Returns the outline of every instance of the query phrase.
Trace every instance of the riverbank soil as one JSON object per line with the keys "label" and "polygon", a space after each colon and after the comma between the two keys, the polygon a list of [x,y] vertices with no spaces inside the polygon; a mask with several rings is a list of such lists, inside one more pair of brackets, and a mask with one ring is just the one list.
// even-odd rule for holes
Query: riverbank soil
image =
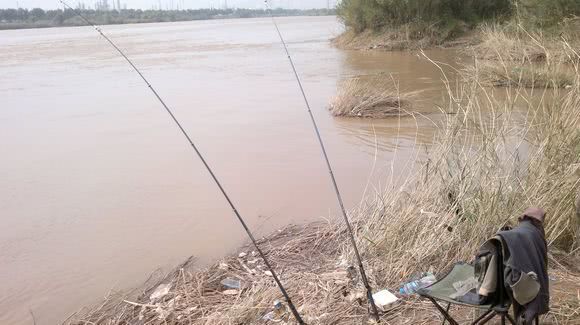
{"label": "riverbank soil", "polygon": [[421,33],[413,35],[408,26],[395,29],[387,29],[383,31],[379,31],[367,30],[358,34],[349,29],[340,35],[332,39],[333,46],[345,50],[384,50],[389,51],[410,50],[427,49],[435,47],[452,48],[463,48],[481,43],[480,34],[476,31],[466,29],[459,33],[461,35],[455,37],[443,38],[439,35],[425,35]]}
{"label": "riverbank soil", "polygon": [[[204,270],[192,271],[190,261],[159,281],[152,283],[137,294],[113,295],[96,308],[82,315],[74,316],[66,324],[227,324],[295,323],[288,310],[270,319],[274,301],[283,300],[279,291],[260,258],[258,258],[250,245],[242,249],[234,256],[229,257]],[[305,227],[292,226],[260,241],[269,259],[279,273],[282,281],[307,324],[360,324],[368,321],[367,304],[364,288],[356,272],[344,257],[343,246],[347,240],[345,231],[340,227],[332,224],[313,224]],[[542,319],[542,324],[576,324],[580,317],[580,273],[578,269],[568,269],[551,261],[551,303],[552,312]],[[402,299],[401,303],[380,314],[384,324],[440,324],[442,320],[440,313],[427,301],[412,296]],[[453,307],[450,312],[463,321],[474,320],[477,316],[472,309]],[[375,290],[386,288],[375,283],[382,270],[375,268],[367,268]],[[239,288],[232,289],[221,284],[224,279],[239,280]],[[160,298],[152,299],[153,294],[166,287]],[[391,284],[388,289],[396,293],[396,284]]]}

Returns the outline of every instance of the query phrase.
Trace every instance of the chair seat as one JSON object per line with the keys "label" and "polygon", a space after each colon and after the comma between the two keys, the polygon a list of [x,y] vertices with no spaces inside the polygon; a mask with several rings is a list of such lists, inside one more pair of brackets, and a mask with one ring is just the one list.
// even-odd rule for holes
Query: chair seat
{"label": "chair seat", "polygon": [[462,281],[467,281],[474,277],[474,268],[472,265],[465,263],[458,263],[453,266],[451,271],[441,279],[429,286],[418,290],[417,293],[421,296],[447,302],[453,304],[468,306],[470,307],[484,309],[491,309],[492,305],[471,304],[455,300],[453,297],[457,292],[454,286],[455,283]]}

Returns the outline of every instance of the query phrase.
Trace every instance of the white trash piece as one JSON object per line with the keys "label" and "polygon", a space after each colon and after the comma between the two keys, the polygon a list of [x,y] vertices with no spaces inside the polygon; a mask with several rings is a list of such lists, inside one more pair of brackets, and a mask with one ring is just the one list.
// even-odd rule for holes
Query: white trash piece
{"label": "white trash piece", "polygon": [[220,281],[220,283],[226,288],[229,289],[240,289],[242,284],[240,280],[239,279],[231,278],[226,278]]}
{"label": "white trash piece", "polygon": [[150,296],[150,301],[153,303],[158,302],[156,301],[160,300],[168,294],[172,286],[172,282],[167,284],[162,284],[158,286],[155,290]]}
{"label": "white trash piece", "polygon": [[383,312],[387,310],[389,306],[395,303],[400,299],[396,297],[396,296],[389,291],[387,290],[383,290],[373,294],[373,298],[375,303],[377,307],[383,311]]}

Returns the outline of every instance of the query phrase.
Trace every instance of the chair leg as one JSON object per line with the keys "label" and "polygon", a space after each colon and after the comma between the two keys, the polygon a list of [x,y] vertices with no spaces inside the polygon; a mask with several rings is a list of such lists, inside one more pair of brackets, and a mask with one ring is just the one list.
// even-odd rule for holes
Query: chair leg
{"label": "chair leg", "polygon": [[515,321],[509,313],[506,313],[505,316],[509,321],[512,325],[516,325],[516,322]]}
{"label": "chair leg", "polygon": [[[485,318],[488,317],[489,314],[493,312],[491,309],[489,310],[488,310],[476,319],[472,324],[473,325],[479,324],[480,321]],[[491,316],[495,316],[495,314]]]}
{"label": "chair leg", "polygon": [[535,325],[539,325],[539,316],[536,316],[535,321]]}
{"label": "chair leg", "polygon": [[[448,303],[446,310],[447,314],[449,311],[451,303]],[[444,316],[444,318],[443,321],[441,325],[445,325],[445,324],[447,320]]]}
{"label": "chair leg", "polygon": [[427,297],[435,306],[439,311],[444,316],[447,321],[449,321],[450,325],[459,325],[459,323],[452,318],[447,311],[436,302],[435,299],[431,298],[432,297]]}
{"label": "chair leg", "polygon": [[507,323],[505,322],[506,318],[505,315],[502,315],[501,318],[501,325],[505,325]]}
{"label": "chair leg", "polygon": [[479,323],[473,323],[475,324],[479,324],[477,325],[484,324],[485,324],[495,317],[498,314],[495,312],[490,313],[487,317],[486,317],[482,319]]}

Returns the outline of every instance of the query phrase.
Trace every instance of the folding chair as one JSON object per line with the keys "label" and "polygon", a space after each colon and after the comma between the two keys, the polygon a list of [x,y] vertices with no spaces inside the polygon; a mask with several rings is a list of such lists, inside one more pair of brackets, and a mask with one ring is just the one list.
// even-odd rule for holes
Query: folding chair
{"label": "folding chair", "polygon": [[[456,300],[452,297],[456,292],[453,284],[460,281],[467,281],[474,276],[474,267],[470,264],[461,262],[454,265],[450,272],[440,280],[425,288],[418,290],[419,295],[430,300],[441,314],[444,316],[443,325],[448,321],[452,325],[460,325],[449,313],[449,309],[452,304],[484,310],[483,314],[470,324],[474,325],[485,324],[497,316],[501,316],[501,324],[504,325],[507,319],[511,324],[516,325],[515,321],[509,314],[510,303],[505,292],[499,292],[495,303],[483,305],[477,304],[470,304]],[[448,303],[445,309],[438,301]]]}
{"label": "folding chair", "polygon": [[[474,278],[475,274],[474,266],[470,264],[463,262],[456,263],[449,273],[433,284],[417,291],[419,295],[430,300],[441,314],[444,316],[443,325],[448,321],[452,325],[460,325],[449,313],[451,304],[479,309],[484,312],[475,320],[470,324],[475,325],[486,324],[497,316],[499,316],[501,321],[501,325],[505,325],[507,319],[512,325],[516,325],[514,318],[508,313],[511,306],[511,299],[506,290],[504,283],[503,246],[500,240],[493,239],[488,242],[496,247],[497,259],[497,277],[496,290],[490,304],[472,304],[459,301],[453,298],[457,291],[453,285],[460,281],[467,281]],[[447,303],[446,309],[437,301]],[[535,324],[539,325],[539,317],[536,317]]]}

